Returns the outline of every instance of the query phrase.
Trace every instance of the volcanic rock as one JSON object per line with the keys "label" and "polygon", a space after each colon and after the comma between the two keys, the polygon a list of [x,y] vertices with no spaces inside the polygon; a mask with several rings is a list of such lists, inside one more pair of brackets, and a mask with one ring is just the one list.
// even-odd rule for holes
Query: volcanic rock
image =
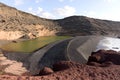
{"label": "volcanic rock", "polygon": [[108,62],[118,65],[120,65],[120,53],[112,50],[100,50],[96,52],[93,52],[91,56],[90,56],[88,60],[88,64],[91,62],[97,62],[102,64]]}
{"label": "volcanic rock", "polygon": [[39,75],[46,75],[50,74],[54,72],[51,68],[47,67],[45,67],[40,71]]}
{"label": "volcanic rock", "polygon": [[2,75],[0,76],[0,80],[9,80],[7,79],[12,80],[119,80],[120,78],[120,66],[118,65],[114,65],[114,64],[110,66],[106,67],[98,66],[91,66],[83,64],[79,64],[74,62],[66,61],[67,62],[63,61],[65,62],[59,62],[65,65],[69,65],[70,68],[58,71],[57,71],[54,73],[48,75],[42,76],[12,76]]}
{"label": "volcanic rock", "polygon": [[53,66],[53,70],[56,71],[60,71],[70,68],[73,64],[73,63],[69,61],[65,62],[67,61],[60,61],[62,62],[55,63]]}

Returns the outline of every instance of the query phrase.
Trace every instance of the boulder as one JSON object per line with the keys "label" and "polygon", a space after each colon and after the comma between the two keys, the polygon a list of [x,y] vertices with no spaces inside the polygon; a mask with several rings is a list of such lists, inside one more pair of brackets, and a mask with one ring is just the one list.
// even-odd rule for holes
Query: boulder
{"label": "boulder", "polygon": [[120,53],[112,50],[100,50],[96,52],[94,52],[92,53],[88,60],[88,63],[86,64],[90,64],[92,62],[96,62],[102,64],[104,64],[108,63],[106,64],[110,63],[111,64],[112,63],[118,65],[120,65]]}
{"label": "boulder", "polygon": [[50,74],[54,72],[51,68],[47,67],[44,67],[41,71],[40,69],[39,75],[46,75]]}

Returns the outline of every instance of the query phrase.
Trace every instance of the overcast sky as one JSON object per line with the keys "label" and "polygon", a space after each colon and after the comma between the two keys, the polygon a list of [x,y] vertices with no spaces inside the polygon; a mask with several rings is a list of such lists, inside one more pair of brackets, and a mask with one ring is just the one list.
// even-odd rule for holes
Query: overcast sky
{"label": "overcast sky", "polygon": [[0,2],[1,2],[10,6],[15,7],[20,10],[31,13],[35,15],[37,15],[41,17],[52,19],[58,19],[63,18],[68,16],[77,15],[81,15],[95,18],[111,20],[118,21],[120,21],[120,0],[0,0]]}

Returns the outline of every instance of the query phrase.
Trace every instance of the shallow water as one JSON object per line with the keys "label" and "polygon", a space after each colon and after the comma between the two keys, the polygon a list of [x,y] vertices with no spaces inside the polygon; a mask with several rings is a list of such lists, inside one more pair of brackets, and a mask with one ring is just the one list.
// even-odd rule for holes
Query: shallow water
{"label": "shallow water", "polygon": [[17,52],[33,52],[33,51],[43,47],[48,44],[56,41],[63,40],[71,37],[69,36],[49,36],[47,37],[41,37],[34,39],[25,41],[17,42],[12,42],[1,46],[1,49],[8,51]]}

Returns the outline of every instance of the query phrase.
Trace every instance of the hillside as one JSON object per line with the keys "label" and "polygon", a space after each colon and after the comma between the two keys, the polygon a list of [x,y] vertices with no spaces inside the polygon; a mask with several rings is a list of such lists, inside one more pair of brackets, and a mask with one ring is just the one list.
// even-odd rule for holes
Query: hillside
{"label": "hillside", "polygon": [[47,19],[41,18],[25,12],[20,11],[15,8],[8,6],[2,3],[0,3],[0,39],[11,40],[22,38],[35,38],[41,36],[47,36],[64,35],[78,36],[83,35],[106,35],[115,36],[119,36],[120,28],[120,22],[111,21],[105,20],[95,19],[83,16],[73,16],[62,19],[54,20]]}
{"label": "hillside", "polygon": [[1,34],[5,34],[3,35],[7,36],[8,40],[11,39],[15,39],[23,37],[26,38],[32,38],[42,36],[49,36],[57,34],[55,33],[61,28],[59,27],[58,27],[56,23],[51,20],[46,19],[42,18],[40,18],[31,14],[26,13],[18,10],[12,7],[10,7],[4,4],[0,3],[0,38],[3,39],[5,39],[4,36],[1,35]]}
{"label": "hillside", "polygon": [[70,16],[72,17],[63,18],[65,19],[56,20],[57,23],[58,21],[58,23],[62,28],[65,32],[64,34],[72,35],[74,36],[78,35],[76,36],[81,35],[108,35],[112,36],[117,35],[118,37],[120,30],[120,22],[111,21],[107,20],[103,20],[91,18],[83,16]]}

